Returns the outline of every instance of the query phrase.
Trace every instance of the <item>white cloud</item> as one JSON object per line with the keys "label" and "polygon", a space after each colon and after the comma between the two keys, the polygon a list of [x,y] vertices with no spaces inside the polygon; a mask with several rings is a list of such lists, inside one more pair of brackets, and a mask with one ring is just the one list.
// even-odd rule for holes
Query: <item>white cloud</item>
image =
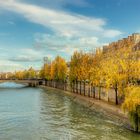
{"label": "white cloud", "polygon": [[12,71],[24,69],[27,69],[32,66],[38,69],[38,67],[41,67],[43,56],[43,53],[37,51],[37,50],[26,48],[22,49],[18,49],[18,48],[12,50],[10,49],[6,49],[3,47],[4,48],[0,48],[0,50],[2,54],[0,56],[0,72],[7,71]]}
{"label": "white cloud", "polygon": [[40,51],[49,52],[53,54],[61,55],[61,53],[63,53],[69,58],[75,50],[92,50],[97,47],[104,45],[104,43],[100,42],[98,38],[96,37],[77,37],[71,38],[62,36],[46,34],[39,34],[39,33],[35,35],[35,42],[36,40],[35,49],[36,49]]}
{"label": "white cloud", "polygon": [[0,60],[0,72],[7,72],[11,71],[20,70],[24,68],[22,65],[15,62],[13,62],[6,60],[2,59],[4,60]]}
{"label": "white cloud", "polygon": [[25,63],[30,62],[37,62],[41,61],[43,56],[42,57],[42,53],[33,49],[29,48],[23,48],[25,49],[20,49],[18,50],[18,54],[17,55],[10,58],[9,57],[9,61],[12,61],[15,62],[13,61],[18,62],[27,62]]}
{"label": "white cloud", "polygon": [[97,37],[83,37],[85,38],[80,38],[79,40],[81,44],[89,45],[100,46],[102,44],[99,44],[98,39]]}
{"label": "white cloud", "polygon": [[104,32],[104,37],[108,37],[111,38],[121,35],[119,34],[123,34],[118,30],[106,30],[108,31]]}
{"label": "white cloud", "polygon": [[[36,43],[42,45],[42,47],[47,47],[47,46],[51,49],[57,48],[58,49],[59,49],[66,45],[78,45],[80,48],[80,46],[82,47],[81,45],[89,43],[89,40],[91,44],[94,45],[98,42],[97,39],[98,41],[97,37],[73,37],[74,38],[70,37],[72,38],[62,36],[47,34],[37,34],[35,37],[35,39]],[[93,42],[90,41],[92,40]]]}
{"label": "white cloud", "polygon": [[[75,36],[93,36],[98,34],[98,35],[102,36],[107,35],[107,37],[114,37],[120,35],[121,33],[120,31],[111,29],[107,29],[105,28],[106,22],[105,20],[100,18],[88,17],[76,14],[64,12],[64,11],[53,10],[48,8],[45,8],[34,5],[24,3],[16,1],[17,0],[8,0],[6,1],[0,0],[0,7],[7,10],[18,13],[22,15],[31,22],[33,22],[44,26],[51,29],[56,34],[70,37]],[[113,36],[110,35],[112,34]]]}
{"label": "white cloud", "polygon": [[80,49],[78,47],[69,45],[66,45],[65,47],[57,51],[60,52],[65,53],[69,55],[72,55],[74,51],[78,51]]}

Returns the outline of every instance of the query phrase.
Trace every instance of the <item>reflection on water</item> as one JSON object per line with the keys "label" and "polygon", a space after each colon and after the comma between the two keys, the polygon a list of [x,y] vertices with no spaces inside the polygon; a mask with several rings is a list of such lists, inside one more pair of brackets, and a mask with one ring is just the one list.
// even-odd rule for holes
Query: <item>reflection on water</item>
{"label": "reflection on water", "polygon": [[121,127],[121,125],[116,123],[108,118],[99,113],[95,111],[91,111],[84,107],[73,102],[71,98],[63,95],[64,94],[58,93],[61,91],[53,90],[49,90],[51,89],[46,90],[37,88],[22,88],[18,89],[0,89],[0,140],[94,140],[138,140],[140,136]]}
{"label": "reflection on water", "polygon": [[3,82],[5,83],[0,83],[0,88],[22,88],[26,86],[26,85],[21,84],[17,83],[9,82]]}

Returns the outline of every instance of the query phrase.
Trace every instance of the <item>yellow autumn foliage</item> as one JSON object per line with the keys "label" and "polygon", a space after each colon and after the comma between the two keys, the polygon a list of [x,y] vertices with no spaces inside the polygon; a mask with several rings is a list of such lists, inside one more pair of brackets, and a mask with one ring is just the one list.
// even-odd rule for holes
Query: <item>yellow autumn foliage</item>
{"label": "yellow autumn foliage", "polygon": [[140,106],[140,87],[138,86],[129,86],[129,87],[125,89],[125,100],[122,106],[122,108],[125,110],[123,111],[136,112],[137,111],[137,107]]}
{"label": "yellow autumn foliage", "polygon": [[65,81],[67,74],[67,65],[65,59],[61,58],[63,57],[57,56],[54,60],[51,65],[51,72],[50,70],[51,74],[51,78],[54,80],[58,80]]}

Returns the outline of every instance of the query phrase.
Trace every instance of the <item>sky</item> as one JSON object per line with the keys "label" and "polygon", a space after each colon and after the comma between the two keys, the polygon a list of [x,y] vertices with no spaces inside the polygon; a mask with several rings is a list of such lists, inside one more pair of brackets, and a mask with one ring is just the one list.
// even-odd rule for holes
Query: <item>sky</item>
{"label": "sky", "polygon": [[12,71],[31,68],[31,66],[36,69],[40,69],[43,64],[43,57],[48,57],[52,60],[58,55],[60,55],[68,61],[75,50],[82,50],[86,52],[95,50],[97,47],[101,47],[112,42],[132,34],[133,33],[140,33],[140,19],[139,15],[140,11],[140,0],[0,0],[0,72],[8,71]]}

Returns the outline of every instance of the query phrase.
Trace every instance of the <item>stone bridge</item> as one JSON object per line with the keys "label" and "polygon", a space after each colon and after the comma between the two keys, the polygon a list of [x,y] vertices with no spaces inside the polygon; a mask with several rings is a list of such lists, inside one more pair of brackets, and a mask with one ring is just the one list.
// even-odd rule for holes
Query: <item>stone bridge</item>
{"label": "stone bridge", "polygon": [[23,79],[19,80],[15,79],[0,79],[0,83],[9,82],[19,83],[22,84],[33,87],[36,87],[43,84],[44,80],[40,79]]}

